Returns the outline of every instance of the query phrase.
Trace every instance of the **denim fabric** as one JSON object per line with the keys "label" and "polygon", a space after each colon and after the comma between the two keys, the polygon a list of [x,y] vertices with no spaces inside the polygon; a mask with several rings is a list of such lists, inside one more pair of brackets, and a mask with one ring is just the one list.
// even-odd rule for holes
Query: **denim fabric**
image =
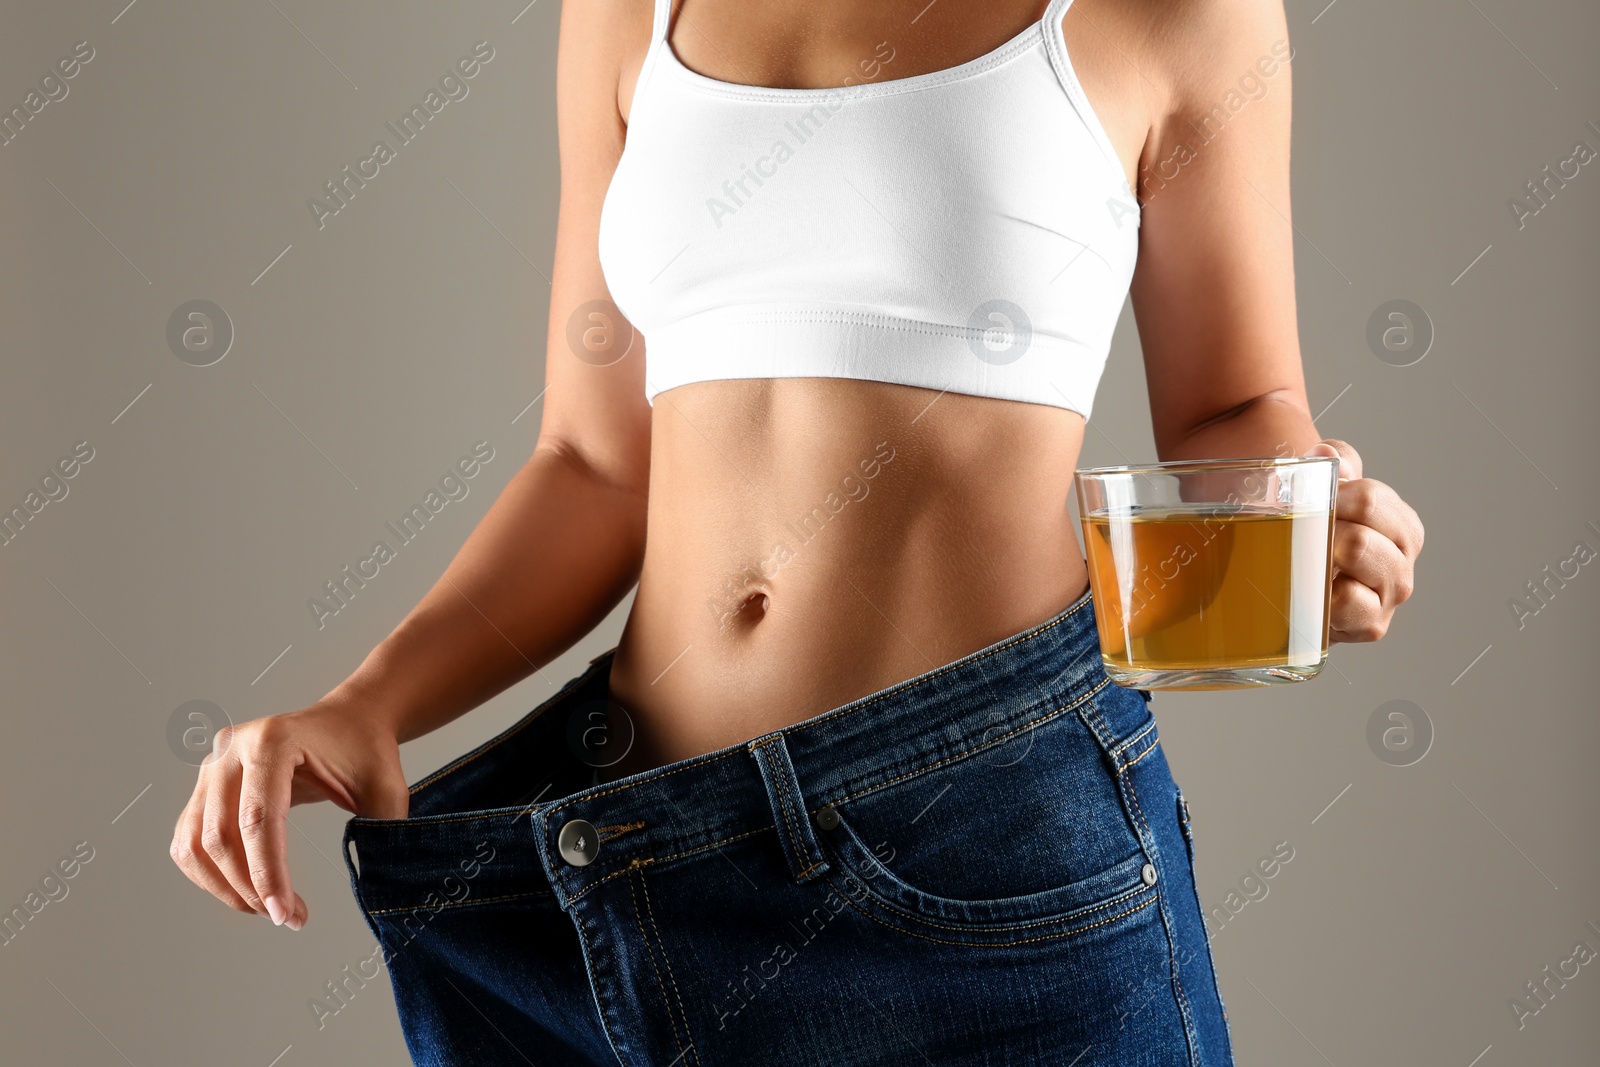
{"label": "denim fabric", "polygon": [[[902,1065],[1231,1065],[1230,1040],[1195,886],[1187,809],[1168,768],[1146,692],[1111,685],[1102,668],[1089,594],[1053,619],[919,677],[735,746],[598,785],[571,731],[605,701],[613,649],[508,730],[415,785],[406,820],[349,819],[344,849],[359,907],[382,946],[407,1044],[418,1065]],[[558,835],[572,819],[593,825],[584,866],[563,859]]]}

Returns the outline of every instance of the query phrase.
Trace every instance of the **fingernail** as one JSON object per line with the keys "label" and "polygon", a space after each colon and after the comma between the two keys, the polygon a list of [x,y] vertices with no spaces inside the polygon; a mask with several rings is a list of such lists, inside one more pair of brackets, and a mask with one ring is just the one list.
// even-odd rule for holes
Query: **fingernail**
{"label": "fingernail", "polygon": [[303,928],[304,920],[298,916],[291,916],[286,920],[290,930],[298,931]]}
{"label": "fingernail", "polygon": [[283,925],[287,917],[285,908],[281,901],[274,895],[268,895],[263,899],[274,925]]}

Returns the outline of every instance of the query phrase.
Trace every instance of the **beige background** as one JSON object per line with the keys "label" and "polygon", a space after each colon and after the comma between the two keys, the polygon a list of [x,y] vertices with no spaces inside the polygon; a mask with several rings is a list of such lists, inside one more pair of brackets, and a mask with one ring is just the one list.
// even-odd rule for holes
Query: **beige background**
{"label": "beige background", "polygon": [[[95,56],[0,154],[0,504],[9,509],[82,440],[95,456],[0,554],[0,659],[7,711],[0,755],[0,907],[9,911],[81,840],[94,856],[0,954],[0,1060],[8,1064],[330,1064],[405,1062],[388,985],[372,984],[319,1031],[307,1001],[373,950],[336,855],[344,813],[326,805],[293,811],[292,865],[313,917],[300,935],[228,911],[185,881],[165,852],[195,771],[168,750],[167,721],[186,700],[213,700],[237,720],[301,707],[343,676],[425,590],[536,440],[557,183],[553,109],[556,3],[204,3],[10,4],[0,22],[0,106],[11,108],[82,39]],[[1318,683],[1275,692],[1157,696],[1168,756],[1193,805],[1203,899],[1214,909],[1280,840],[1295,850],[1266,893],[1213,929],[1240,1064],[1592,1064],[1600,1037],[1600,962],[1587,966],[1519,1031],[1507,1001],[1582,941],[1600,951],[1594,652],[1600,625],[1600,563],[1586,565],[1520,630],[1507,601],[1582,541],[1600,551],[1594,335],[1600,165],[1587,165],[1520,231],[1506,201],[1581,140],[1600,149],[1600,8],[1584,2],[1288,0],[1295,65],[1294,211],[1302,339],[1310,394],[1323,433],[1355,442],[1371,475],[1396,485],[1429,525],[1417,594],[1379,645],[1338,648]],[[320,631],[305,604],[480,438],[496,449],[482,475]],[[319,230],[306,204],[481,39],[495,58],[346,209]],[[507,725],[617,637],[626,605],[560,663],[403,752],[412,780]],[[1087,463],[1152,457],[1136,334],[1126,311],[1088,440]],[[221,305],[237,332],[226,358],[203,369],[179,360],[165,341],[168,316],[195,298]],[[1422,362],[1396,368],[1368,350],[1368,317],[1391,298],[1419,303],[1438,334]],[[1392,699],[1420,706],[1435,735],[1421,762],[1393,767],[1367,741],[1368,718]]]}

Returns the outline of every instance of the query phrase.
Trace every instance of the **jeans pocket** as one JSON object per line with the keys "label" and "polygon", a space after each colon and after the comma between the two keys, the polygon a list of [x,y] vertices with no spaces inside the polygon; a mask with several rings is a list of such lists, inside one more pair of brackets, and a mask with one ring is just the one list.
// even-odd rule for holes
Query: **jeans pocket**
{"label": "jeans pocket", "polygon": [[951,929],[999,930],[1037,924],[1094,922],[1153,898],[1146,853],[1126,811],[1119,784],[1102,743],[1079,716],[1065,712],[994,744],[980,743],[952,757],[857,792],[832,804],[839,822],[819,833],[819,841],[834,863],[838,878],[862,900],[899,917]]}
{"label": "jeans pocket", "polygon": [[[939,895],[905,881],[885,860],[882,848],[875,850],[860,836],[847,814],[841,811],[837,825],[825,833],[825,848],[833,855],[835,887],[859,904],[868,904],[900,921],[938,930],[997,935],[1040,926],[1085,927],[1120,918],[1153,899],[1154,888],[1145,881],[1145,856],[1137,851],[1092,873],[1028,893],[1002,897],[960,898]],[[975,856],[971,862],[981,865],[985,859]]]}

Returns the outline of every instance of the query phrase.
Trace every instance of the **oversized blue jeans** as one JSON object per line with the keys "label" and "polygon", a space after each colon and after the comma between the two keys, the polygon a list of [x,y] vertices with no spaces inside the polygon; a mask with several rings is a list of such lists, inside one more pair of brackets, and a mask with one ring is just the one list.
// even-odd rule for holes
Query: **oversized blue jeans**
{"label": "oversized blue jeans", "polygon": [[413,786],[407,819],[349,819],[344,850],[356,898],[384,953],[405,1038],[417,1065],[831,1066],[924,1064],[982,1067],[1231,1065],[1230,1041],[1195,885],[1187,809],[1164,756],[1148,693],[1111,684],[1103,671],[1089,593],[1054,618],[918,677],[744,743],[600,784],[592,760],[574,739],[607,699],[612,650],[512,727]]}

